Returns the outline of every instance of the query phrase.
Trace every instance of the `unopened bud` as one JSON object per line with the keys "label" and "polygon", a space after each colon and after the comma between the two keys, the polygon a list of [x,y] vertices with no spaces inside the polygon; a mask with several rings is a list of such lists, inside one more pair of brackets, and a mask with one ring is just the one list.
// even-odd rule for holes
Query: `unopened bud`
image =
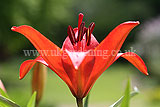
{"label": "unopened bud", "polygon": [[35,90],[37,92],[36,101],[36,105],[37,107],[42,97],[45,83],[46,79],[47,67],[42,64],[38,62],[34,65],[33,69],[32,82],[32,94]]}

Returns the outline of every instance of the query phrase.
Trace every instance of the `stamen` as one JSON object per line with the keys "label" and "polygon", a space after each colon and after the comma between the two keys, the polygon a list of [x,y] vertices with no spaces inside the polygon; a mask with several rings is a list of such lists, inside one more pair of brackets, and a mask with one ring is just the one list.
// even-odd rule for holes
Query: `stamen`
{"label": "stamen", "polygon": [[83,18],[84,15],[81,13],[79,14],[78,25],[78,31],[80,28],[80,26],[82,22]]}
{"label": "stamen", "polygon": [[82,40],[84,33],[84,29],[85,23],[83,21],[80,26],[80,30],[79,28],[78,33],[77,42]]}
{"label": "stamen", "polygon": [[69,25],[67,31],[67,33],[69,37],[72,44],[75,45],[76,41],[75,34],[72,27]]}
{"label": "stamen", "polygon": [[94,29],[95,25],[95,23],[93,21],[89,26],[86,32],[86,42],[87,46],[89,46],[91,41],[91,35]]}
{"label": "stamen", "polygon": [[86,42],[87,46],[89,46],[91,41],[91,32],[89,28],[88,28],[86,32]]}
{"label": "stamen", "polygon": [[89,28],[92,35],[93,29],[94,31],[95,24],[93,21],[89,26]]}

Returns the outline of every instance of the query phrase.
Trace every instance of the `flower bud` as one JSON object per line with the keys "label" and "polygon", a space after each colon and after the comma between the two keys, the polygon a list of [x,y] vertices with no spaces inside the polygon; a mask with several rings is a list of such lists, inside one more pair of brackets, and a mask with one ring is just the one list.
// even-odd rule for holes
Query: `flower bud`
{"label": "flower bud", "polygon": [[34,65],[33,69],[32,82],[32,94],[35,90],[37,92],[36,101],[36,107],[38,105],[42,97],[45,83],[46,79],[46,77],[47,67],[44,65],[38,62]]}

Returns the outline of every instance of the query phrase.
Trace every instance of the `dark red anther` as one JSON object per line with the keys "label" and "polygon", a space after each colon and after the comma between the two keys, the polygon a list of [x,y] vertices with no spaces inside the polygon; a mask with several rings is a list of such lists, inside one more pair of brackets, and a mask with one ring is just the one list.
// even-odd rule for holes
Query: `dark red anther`
{"label": "dark red anther", "polygon": [[67,33],[69,37],[72,44],[74,45],[76,42],[75,34],[72,27],[69,25],[67,31]]}
{"label": "dark red anther", "polygon": [[91,32],[89,28],[88,28],[86,32],[86,42],[87,46],[89,46],[91,41]]}
{"label": "dark red anther", "polygon": [[84,33],[84,29],[85,23],[83,21],[80,26],[80,30],[79,28],[78,33],[77,42],[82,40]]}
{"label": "dark red anther", "polygon": [[93,21],[89,26],[89,28],[92,35],[93,29],[94,31],[95,24]]}
{"label": "dark red anther", "polygon": [[95,25],[95,23],[93,21],[89,26],[87,30],[86,31],[86,42],[87,46],[89,46],[91,41],[91,35],[94,29]]}

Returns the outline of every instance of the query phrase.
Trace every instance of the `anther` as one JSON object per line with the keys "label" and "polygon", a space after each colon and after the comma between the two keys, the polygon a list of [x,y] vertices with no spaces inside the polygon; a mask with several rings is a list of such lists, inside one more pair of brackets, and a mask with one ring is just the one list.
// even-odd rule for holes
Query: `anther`
{"label": "anther", "polygon": [[82,40],[83,38],[84,33],[84,29],[85,23],[83,21],[80,26],[80,30],[79,28],[78,33],[77,42]]}
{"label": "anther", "polygon": [[69,37],[72,44],[74,45],[76,42],[75,34],[72,27],[69,25],[67,31],[67,33]]}
{"label": "anther", "polygon": [[90,31],[91,35],[94,29],[95,25],[95,24],[93,21],[89,26]]}
{"label": "anther", "polygon": [[89,46],[91,41],[91,32],[89,28],[88,28],[86,32],[86,42],[87,46]]}

